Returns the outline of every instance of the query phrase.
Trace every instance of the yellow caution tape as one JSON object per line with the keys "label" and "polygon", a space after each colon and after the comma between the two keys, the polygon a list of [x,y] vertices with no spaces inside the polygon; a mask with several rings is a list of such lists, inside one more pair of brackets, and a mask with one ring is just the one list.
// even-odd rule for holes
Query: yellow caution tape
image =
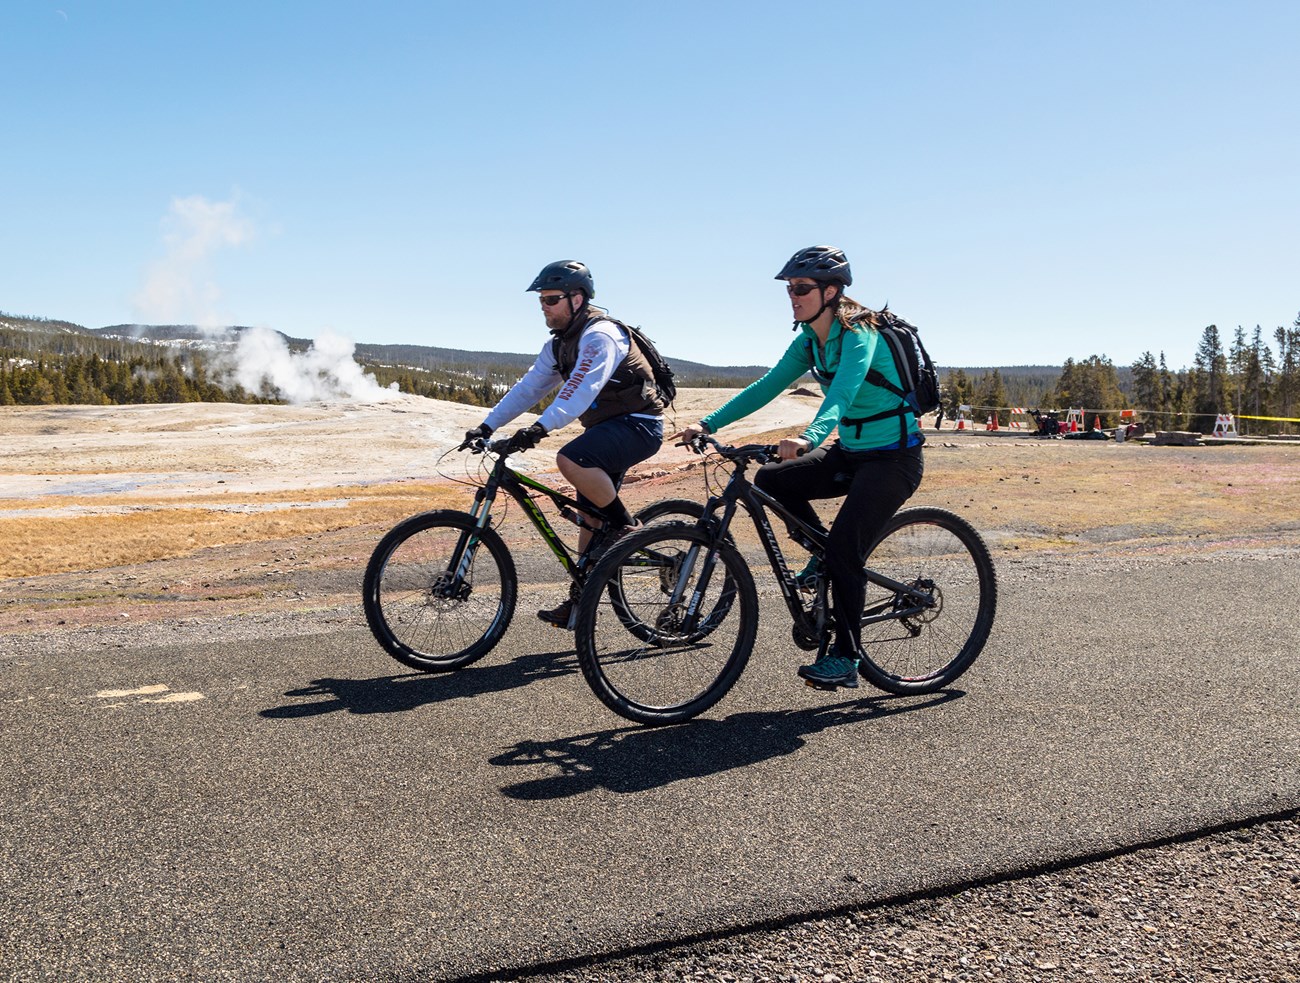
{"label": "yellow caution tape", "polygon": [[[1205,413],[1183,413],[1176,411],[1159,411],[1128,408],[1124,410],[1132,409],[1135,414],[1146,416],[1205,417],[1216,415]],[[1288,418],[1237,414],[1234,419],[1300,423],[1300,418]],[[1121,409],[1100,409],[1084,408],[1080,411],[1087,415],[1101,414],[1114,415],[1121,413]],[[1020,411],[1020,408],[974,406],[971,410]],[[1054,410],[1059,413],[1064,410]]]}

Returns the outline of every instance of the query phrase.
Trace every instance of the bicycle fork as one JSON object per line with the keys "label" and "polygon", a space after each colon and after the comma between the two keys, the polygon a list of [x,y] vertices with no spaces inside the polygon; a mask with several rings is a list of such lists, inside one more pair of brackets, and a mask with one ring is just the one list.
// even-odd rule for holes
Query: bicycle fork
{"label": "bicycle fork", "polygon": [[451,586],[467,583],[479,539],[477,532],[490,526],[490,516],[496,493],[495,489],[480,488],[476,492],[470,514],[474,520],[474,528],[463,530],[460,534],[449,565]]}

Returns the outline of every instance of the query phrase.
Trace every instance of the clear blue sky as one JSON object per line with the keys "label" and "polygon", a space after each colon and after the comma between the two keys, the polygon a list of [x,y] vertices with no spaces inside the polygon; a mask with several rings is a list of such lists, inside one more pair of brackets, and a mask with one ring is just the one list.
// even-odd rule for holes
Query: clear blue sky
{"label": "clear blue sky", "polygon": [[1124,365],[1146,350],[1166,352],[1171,368],[1189,364],[1204,325],[1273,329],[1300,314],[1300,2],[838,2],[350,2],[332,0],[7,0],[0,8],[1,117],[0,310],[91,325],[164,321],[263,325],[308,338],[328,328],[355,340],[533,352],[546,335],[536,302],[523,288],[546,261],[577,257],[593,267],[600,303],[649,331],[667,354],[717,364],[772,363],[788,342],[789,306],[773,276],[796,247],[831,242],[849,252],[860,302],[890,305],[920,326],[937,361],[950,365],[1054,363],[1101,353]]}

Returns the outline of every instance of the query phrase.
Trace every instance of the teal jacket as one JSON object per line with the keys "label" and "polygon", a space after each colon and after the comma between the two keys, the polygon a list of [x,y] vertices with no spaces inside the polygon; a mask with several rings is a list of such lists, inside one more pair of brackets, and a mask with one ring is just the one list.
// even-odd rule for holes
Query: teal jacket
{"label": "teal jacket", "polygon": [[[834,320],[824,346],[819,344],[815,333],[807,323],[799,322],[800,332],[774,367],[701,421],[713,432],[741,419],[770,402],[811,369],[825,397],[814,418],[801,435],[815,448],[823,443],[838,423],[841,443],[848,450],[868,450],[898,448],[900,443],[899,416],[893,415],[859,425],[850,422],[897,409],[902,401],[886,389],[866,382],[867,371],[873,367],[895,386],[901,383],[887,344],[881,343],[878,330],[865,324],[846,330],[839,319]],[[915,416],[909,411],[903,419],[909,447],[924,441]]]}

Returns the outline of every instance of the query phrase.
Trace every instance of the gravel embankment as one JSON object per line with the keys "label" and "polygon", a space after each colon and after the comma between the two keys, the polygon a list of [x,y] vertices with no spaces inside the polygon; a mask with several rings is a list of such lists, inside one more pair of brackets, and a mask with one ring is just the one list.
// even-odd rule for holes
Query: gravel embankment
{"label": "gravel embankment", "polygon": [[879,908],[557,972],[525,977],[533,983],[680,981],[831,983],[854,981],[1044,981],[1105,978],[1272,983],[1300,980],[1300,814],[1184,842],[1141,850],[1067,870],[970,889],[956,895]]}

